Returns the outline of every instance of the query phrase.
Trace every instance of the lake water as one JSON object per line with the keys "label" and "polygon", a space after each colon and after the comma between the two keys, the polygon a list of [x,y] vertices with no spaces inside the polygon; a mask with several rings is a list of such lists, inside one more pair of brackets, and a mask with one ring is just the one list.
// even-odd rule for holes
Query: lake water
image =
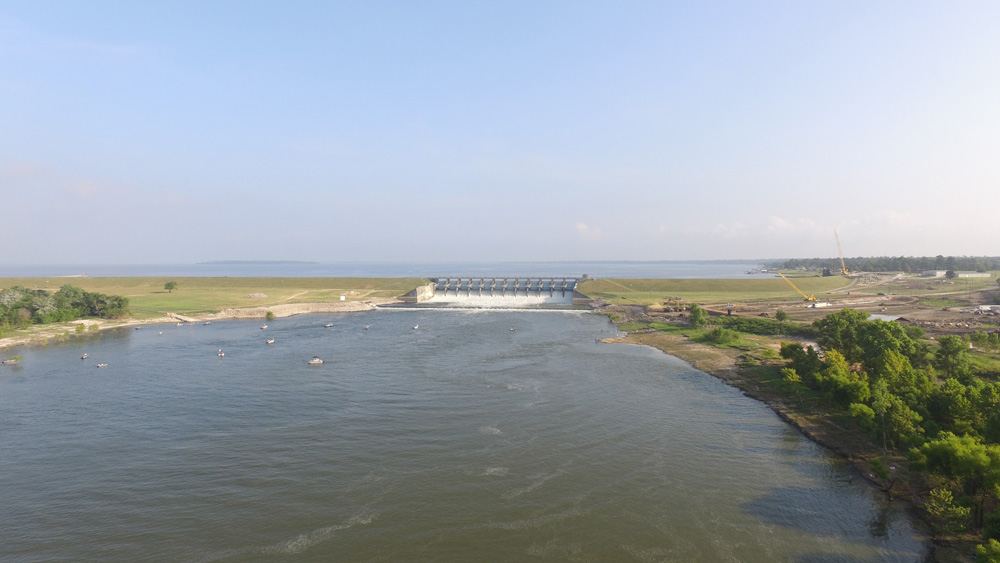
{"label": "lake water", "polygon": [[760,266],[760,262],[746,261],[559,261],[555,262],[391,262],[345,262],[337,263],[303,262],[284,263],[276,262],[235,262],[184,264],[128,264],[20,265],[0,264],[0,277],[31,277],[87,275],[93,277],[160,277],[165,276],[188,277],[378,277],[382,278],[456,276],[577,276],[588,273],[591,277],[668,279],[679,278],[705,278],[712,279],[754,277],[746,272]]}
{"label": "lake water", "polygon": [[[595,343],[616,331],[603,317],[578,312],[379,310],[355,314],[298,316],[269,322],[227,321],[207,325],[149,325],[140,330],[120,330],[43,347],[6,350],[25,357],[20,367],[0,366],[0,560],[62,561],[750,561],[923,561],[927,540],[900,504],[888,503],[841,460],[804,438],[760,403],[679,360],[647,347]],[[327,361],[321,366],[306,365],[315,354]]]}

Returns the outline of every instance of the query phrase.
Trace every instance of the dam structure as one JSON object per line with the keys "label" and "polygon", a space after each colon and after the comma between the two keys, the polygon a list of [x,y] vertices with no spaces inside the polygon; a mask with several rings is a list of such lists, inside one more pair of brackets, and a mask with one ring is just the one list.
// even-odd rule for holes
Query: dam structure
{"label": "dam structure", "polygon": [[504,276],[474,276],[452,275],[427,278],[432,282],[401,298],[404,302],[424,307],[518,308],[570,308],[574,306],[588,306],[591,300],[577,291],[577,285],[589,277],[585,274],[578,276],[557,275],[543,276],[532,275]]}

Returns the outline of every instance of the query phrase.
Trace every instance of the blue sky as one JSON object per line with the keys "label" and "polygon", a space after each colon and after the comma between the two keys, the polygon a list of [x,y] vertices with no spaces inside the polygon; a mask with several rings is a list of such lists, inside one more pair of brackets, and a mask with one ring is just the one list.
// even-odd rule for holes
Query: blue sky
{"label": "blue sky", "polygon": [[835,256],[835,228],[847,256],[1000,255],[1000,49],[998,2],[237,2],[0,1],[0,231],[6,263],[188,263],[208,260],[427,261],[736,259]]}

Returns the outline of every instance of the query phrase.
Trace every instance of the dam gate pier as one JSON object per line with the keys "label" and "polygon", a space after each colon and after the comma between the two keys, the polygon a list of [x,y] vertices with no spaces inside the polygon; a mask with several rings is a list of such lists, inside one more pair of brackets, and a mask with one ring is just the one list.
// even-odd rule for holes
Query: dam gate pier
{"label": "dam gate pier", "polygon": [[513,307],[590,305],[590,299],[576,291],[578,284],[589,277],[585,274],[580,276],[572,275],[548,275],[470,276],[456,275],[429,277],[430,283],[421,287],[401,298],[404,302],[417,304],[451,306],[495,307]]}

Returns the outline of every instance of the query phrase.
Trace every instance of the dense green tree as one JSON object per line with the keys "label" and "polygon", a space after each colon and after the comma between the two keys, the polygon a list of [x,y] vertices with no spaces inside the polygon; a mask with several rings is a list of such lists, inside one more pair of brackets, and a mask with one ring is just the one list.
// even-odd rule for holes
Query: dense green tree
{"label": "dense green tree", "polygon": [[832,350],[827,353],[823,369],[815,376],[820,388],[831,396],[833,400],[844,407],[848,407],[852,403],[866,403],[871,395],[867,379],[864,375],[852,372],[845,358],[837,350]]}
{"label": "dense green tree", "polygon": [[861,351],[861,361],[870,372],[880,372],[886,369],[885,363],[891,360],[890,352],[894,352],[906,357],[910,365],[921,365],[925,359],[920,356],[924,352],[906,333],[898,323],[880,320],[873,320],[859,324],[857,328],[857,338]]}
{"label": "dense green tree", "polygon": [[696,303],[691,305],[689,319],[691,326],[698,328],[704,326],[707,322],[707,312]]}
{"label": "dense green tree", "polygon": [[824,350],[837,350],[851,363],[861,362],[863,351],[860,340],[860,327],[867,322],[868,314],[848,308],[815,321],[813,324],[817,331],[817,341]]}
{"label": "dense green tree", "polygon": [[982,525],[983,519],[982,508],[988,497],[996,497],[1000,483],[1000,446],[983,444],[971,436],[957,436],[948,432],[942,432],[940,439],[928,442],[910,451],[910,456],[914,468],[924,470],[941,476],[957,486],[974,500],[973,524],[978,527]]}
{"label": "dense green tree", "polygon": [[114,318],[126,316],[129,310],[128,299],[120,296],[110,296],[97,293],[91,293],[70,285],[64,285],[54,293],[41,289],[32,289],[16,286],[0,291],[0,330],[15,327],[22,327],[37,323],[64,322],[73,320],[82,316],[95,316],[105,318]]}
{"label": "dense green tree", "polygon": [[164,284],[164,288],[169,292],[167,293],[172,293],[172,290],[177,288],[177,282],[173,281],[169,281]]}
{"label": "dense green tree", "polygon": [[1000,563],[1000,542],[994,539],[989,539],[986,544],[980,545],[976,547],[976,557],[977,563]]}
{"label": "dense green tree", "polygon": [[934,355],[935,359],[934,364],[937,369],[943,372],[944,376],[948,378],[955,378],[964,381],[968,379],[969,375],[970,361],[968,357],[968,345],[961,337],[953,335],[946,335],[939,338],[939,346]]}
{"label": "dense green tree", "polygon": [[815,382],[815,375],[822,369],[823,364],[814,348],[811,345],[804,349],[801,344],[796,342],[782,342],[780,350],[780,356],[791,361],[792,367],[804,381],[811,382]]}
{"label": "dense green tree", "polygon": [[939,528],[951,533],[959,532],[965,529],[969,521],[970,511],[968,507],[959,506],[954,503],[953,493],[946,488],[942,487],[931,490],[925,508],[932,517]]}

